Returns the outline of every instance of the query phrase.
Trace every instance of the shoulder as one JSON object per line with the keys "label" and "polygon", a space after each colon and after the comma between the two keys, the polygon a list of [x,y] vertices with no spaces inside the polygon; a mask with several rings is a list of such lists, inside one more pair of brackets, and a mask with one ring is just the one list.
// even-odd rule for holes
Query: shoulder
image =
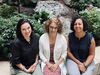
{"label": "shoulder", "polygon": [[68,38],[70,41],[74,36],[74,32],[70,32],[72,33],[69,33]]}
{"label": "shoulder", "polygon": [[10,45],[12,47],[20,47],[21,45],[21,41],[19,39],[15,39]]}
{"label": "shoulder", "polygon": [[40,36],[40,40],[47,39],[48,37],[48,33],[45,33]]}
{"label": "shoulder", "polygon": [[18,39],[15,39],[13,42],[13,44],[20,44],[22,42]]}
{"label": "shoulder", "polygon": [[89,40],[92,40],[93,36],[93,35],[87,32],[86,31],[86,35]]}
{"label": "shoulder", "polygon": [[95,41],[93,35],[91,33],[87,33],[87,36],[90,41],[90,42],[94,42],[95,44]]}
{"label": "shoulder", "polygon": [[37,34],[32,33],[32,36],[31,36],[33,40],[39,40],[39,36],[35,35]]}
{"label": "shoulder", "polygon": [[67,42],[66,36],[65,36],[62,34],[57,33],[59,34],[57,34],[58,38],[56,38],[60,41]]}

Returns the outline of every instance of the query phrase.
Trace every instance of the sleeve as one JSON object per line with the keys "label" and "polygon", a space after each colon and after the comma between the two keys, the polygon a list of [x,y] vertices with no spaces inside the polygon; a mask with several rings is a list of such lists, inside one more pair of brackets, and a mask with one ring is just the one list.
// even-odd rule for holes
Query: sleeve
{"label": "sleeve", "polygon": [[65,37],[63,36],[62,35],[63,43],[62,47],[63,45],[62,49],[62,53],[61,57],[65,59],[66,59],[67,53],[67,41]]}
{"label": "sleeve", "polygon": [[43,43],[43,38],[40,38],[39,43],[39,55],[41,60],[45,63],[47,60],[45,56],[44,56]]}
{"label": "sleeve", "polygon": [[36,42],[34,43],[36,47],[36,54],[39,55],[39,37],[35,35],[34,37],[36,37],[32,40]]}
{"label": "sleeve", "polygon": [[11,60],[13,65],[15,65],[21,63],[20,60],[20,44],[16,42],[14,42],[11,46],[11,53],[12,55]]}
{"label": "sleeve", "polygon": [[89,33],[88,33],[88,37],[89,45],[91,44],[91,39],[92,41],[93,35]]}

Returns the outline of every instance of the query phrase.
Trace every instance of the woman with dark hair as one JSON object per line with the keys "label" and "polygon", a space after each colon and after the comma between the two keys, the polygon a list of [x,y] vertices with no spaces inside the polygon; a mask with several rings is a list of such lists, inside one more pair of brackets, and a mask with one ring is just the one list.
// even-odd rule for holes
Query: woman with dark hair
{"label": "woman with dark hair", "polygon": [[11,63],[15,73],[15,75],[42,75],[42,70],[41,72],[40,65],[38,63],[39,47],[39,38],[34,34],[32,24],[26,19],[20,19],[18,23],[17,22],[17,27],[16,32],[17,38],[13,43],[11,46],[12,46],[11,49],[12,56],[11,59]]}
{"label": "woman with dark hair", "polygon": [[87,23],[82,17],[78,16],[74,18],[73,17],[71,25],[71,29],[73,32],[69,34],[68,38],[69,42],[68,51],[68,57],[67,62],[68,74],[71,75],[93,75],[93,70],[95,66],[94,62],[93,61],[95,54],[95,42],[93,36],[89,33],[87,32],[88,28],[88,24]]}
{"label": "woman with dark hair", "polygon": [[39,44],[39,48],[40,52],[39,53],[41,61],[42,59],[41,64],[42,70],[44,74],[45,75],[66,75],[66,67],[64,62],[66,58],[67,54],[67,41],[63,34],[62,33],[63,26],[58,18],[59,17],[53,17],[55,18],[51,18],[44,23],[45,28],[46,32],[47,33],[45,33],[40,37]]}

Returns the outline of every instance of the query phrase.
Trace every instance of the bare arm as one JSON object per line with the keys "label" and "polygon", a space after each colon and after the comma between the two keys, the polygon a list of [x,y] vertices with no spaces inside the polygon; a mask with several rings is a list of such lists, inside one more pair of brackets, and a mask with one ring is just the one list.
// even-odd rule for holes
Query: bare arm
{"label": "bare arm", "polygon": [[79,65],[83,64],[79,61],[79,60],[75,58],[71,52],[70,48],[68,48],[68,57],[69,57],[75,62]]}
{"label": "bare arm", "polygon": [[94,38],[92,38],[90,47],[89,51],[89,55],[86,61],[84,62],[85,66],[87,66],[91,63],[94,58],[95,54],[95,43]]}
{"label": "bare arm", "polygon": [[38,63],[38,60],[39,56],[37,54],[36,58],[35,63],[32,64],[28,70],[29,72],[33,72],[35,69]]}
{"label": "bare arm", "polygon": [[17,67],[22,70],[26,72],[27,72],[27,70],[24,65],[20,64],[16,64]]}
{"label": "bare arm", "polygon": [[79,60],[75,58],[71,52],[70,48],[69,47],[69,38],[67,38],[68,40],[68,53],[67,51],[68,57],[69,57],[75,62],[79,65],[83,64],[79,61]]}

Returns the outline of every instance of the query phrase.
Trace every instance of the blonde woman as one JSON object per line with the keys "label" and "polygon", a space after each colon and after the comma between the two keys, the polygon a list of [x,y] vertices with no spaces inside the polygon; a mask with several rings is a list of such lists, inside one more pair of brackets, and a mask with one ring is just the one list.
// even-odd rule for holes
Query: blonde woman
{"label": "blonde woman", "polygon": [[67,43],[66,39],[62,34],[62,32],[63,26],[58,18],[59,17],[53,17],[55,18],[50,18],[50,19],[46,21],[44,25],[45,25],[45,29],[46,31],[40,38],[39,42],[39,46],[40,52],[39,51],[40,59],[42,60],[41,64],[42,70],[44,74],[45,75],[66,75],[66,71],[67,73],[66,69],[64,61],[65,61],[67,54]]}

